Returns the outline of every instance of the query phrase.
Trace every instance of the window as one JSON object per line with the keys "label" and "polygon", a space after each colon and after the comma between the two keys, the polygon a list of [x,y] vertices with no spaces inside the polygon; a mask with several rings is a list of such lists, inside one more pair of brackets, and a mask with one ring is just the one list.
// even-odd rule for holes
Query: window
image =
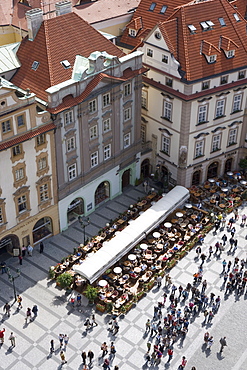
{"label": "window", "polygon": [[38,136],[37,135],[36,140],[37,146],[41,145],[45,143],[45,134],[42,134]]}
{"label": "window", "polygon": [[18,197],[17,201],[18,207],[18,212],[20,213],[26,210],[27,208],[27,200],[26,195],[21,195],[23,196]]}
{"label": "window", "polygon": [[240,19],[237,13],[233,13],[233,15],[236,21],[239,22],[240,20]]}
{"label": "window", "polygon": [[91,140],[97,137],[97,125],[96,125],[90,128],[90,140]]}
{"label": "window", "polygon": [[130,107],[124,110],[124,121],[126,121],[130,119],[131,119],[131,108]]}
{"label": "window", "polygon": [[38,164],[38,170],[42,170],[46,168],[47,166],[47,158],[45,157],[43,157],[39,159]]}
{"label": "window", "polygon": [[34,61],[32,64],[32,65],[31,69],[35,71],[38,69],[40,63],[38,61]]}
{"label": "window", "polygon": [[17,123],[18,127],[21,127],[25,125],[24,115],[19,115],[21,116],[17,116]]}
{"label": "window", "polygon": [[21,154],[22,152],[22,150],[21,145],[17,145],[13,147],[12,150],[13,156],[17,156]]}
{"label": "window", "polygon": [[48,185],[47,183],[42,185],[39,188],[39,194],[40,202],[41,202],[45,201],[49,199]]}
{"label": "window", "polygon": [[142,89],[141,104],[142,108],[148,109],[147,108],[147,103],[148,95],[147,91],[143,90]]}
{"label": "window", "polygon": [[67,125],[73,123],[73,111],[69,111],[65,113],[65,125]]}
{"label": "window", "polygon": [[150,6],[149,11],[153,11],[155,8],[156,7],[156,3],[154,2],[152,2]]}
{"label": "window", "polygon": [[239,71],[238,75],[238,79],[244,79],[245,77],[245,71]]}
{"label": "window", "polygon": [[108,118],[107,119],[103,121],[103,132],[107,132],[111,130],[111,120],[112,119]]}
{"label": "window", "polygon": [[129,83],[125,85],[124,86],[124,96],[127,96],[131,94],[131,84]]}
{"label": "window", "polygon": [[198,123],[202,123],[207,121],[207,105],[201,105],[203,106],[199,106],[198,113]]}
{"label": "window", "polygon": [[170,138],[165,136],[162,136],[162,150],[165,154],[169,155],[170,151]]}
{"label": "window", "polygon": [[168,64],[168,56],[166,55],[162,55],[162,61],[163,63]]}
{"label": "window", "polygon": [[15,173],[15,180],[18,181],[24,178],[24,168],[20,168],[16,170]]}
{"label": "window", "polygon": [[173,80],[170,78],[166,77],[166,85],[170,87],[174,86],[173,85]]}
{"label": "window", "polygon": [[134,29],[129,29],[129,35],[133,37],[137,36],[136,35],[136,30]]}
{"label": "window", "polygon": [[72,179],[76,178],[76,164],[72,164],[74,165],[70,165],[68,168],[68,173],[69,181],[74,180]]}
{"label": "window", "polygon": [[157,40],[161,40],[161,33],[157,31],[157,33],[156,31],[154,35]]}
{"label": "window", "polygon": [[220,149],[220,142],[221,136],[220,134],[218,135],[214,135],[212,139],[212,152],[214,152]]}
{"label": "window", "polygon": [[226,22],[225,24],[224,18],[220,17],[222,18],[219,18],[220,25],[223,27],[224,26],[226,26]]}
{"label": "window", "polygon": [[105,146],[104,149],[104,160],[106,160],[110,158],[111,156],[111,144],[109,144]]}
{"label": "window", "polygon": [[147,56],[152,57],[153,57],[153,50],[149,48],[147,48]]}
{"label": "window", "polygon": [[241,94],[238,94],[234,96],[233,101],[233,112],[237,112],[241,110],[241,106],[242,96]]}
{"label": "window", "polygon": [[196,158],[202,156],[203,156],[204,152],[204,141],[198,141],[197,143],[196,141],[195,148],[195,156]]}
{"label": "window", "polygon": [[64,69],[68,69],[71,68],[71,65],[69,61],[68,60],[64,60],[60,62],[61,64],[64,68]]}
{"label": "window", "polygon": [[165,5],[163,5],[161,9],[160,13],[163,14],[166,12],[167,6]]}
{"label": "window", "polygon": [[126,148],[130,146],[130,133],[128,133],[124,135],[124,148]]}
{"label": "window", "polygon": [[68,152],[73,150],[74,148],[75,150],[75,137],[70,137],[72,138],[67,139],[67,150]]}
{"label": "window", "polygon": [[217,101],[216,104],[216,111],[215,115],[216,119],[218,117],[222,117],[224,114],[225,102],[226,101],[222,99],[222,100]]}
{"label": "window", "polygon": [[233,58],[235,54],[235,50],[228,50],[230,51],[226,51],[226,54],[227,58]]}
{"label": "window", "polygon": [[210,83],[209,81],[206,81],[202,83],[202,90],[209,89]]}
{"label": "window", "polygon": [[191,25],[188,25],[189,30],[191,34],[195,34],[196,32],[196,28],[193,24],[189,24]]}
{"label": "window", "polygon": [[210,55],[208,59],[209,64],[210,63],[214,63],[216,61],[217,57],[217,55]]}
{"label": "window", "polygon": [[222,76],[220,80],[220,84],[222,85],[227,83],[228,81],[228,75],[224,76]]}
{"label": "window", "polygon": [[11,125],[10,120],[5,120],[7,121],[2,122],[2,133],[6,133],[10,131],[11,131]]}
{"label": "window", "polygon": [[91,167],[94,167],[98,165],[98,151],[97,151],[91,154]]}
{"label": "window", "polygon": [[237,129],[231,129],[229,132],[229,136],[228,145],[232,145],[237,143]]}
{"label": "window", "polygon": [[164,118],[170,121],[171,121],[172,117],[172,103],[171,103],[167,101],[165,101],[164,104]]}
{"label": "window", "polygon": [[110,103],[110,93],[106,93],[108,94],[104,94],[103,97],[103,107],[105,107],[109,105]]}
{"label": "window", "polygon": [[141,126],[141,142],[142,144],[146,143],[146,127],[143,123]]}
{"label": "window", "polygon": [[97,109],[96,100],[95,98],[94,100],[90,101],[88,105],[88,107],[89,113],[93,113],[96,112]]}

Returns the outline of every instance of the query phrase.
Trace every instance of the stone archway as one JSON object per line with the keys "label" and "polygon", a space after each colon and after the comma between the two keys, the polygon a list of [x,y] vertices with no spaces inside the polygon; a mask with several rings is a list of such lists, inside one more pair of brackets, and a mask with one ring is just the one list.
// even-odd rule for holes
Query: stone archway
{"label": "stone archway", "polygon": [[194,172],[192,176],[192,185],[199,185],[201,182],[201,172],[202,171],[198,170]]}
{"label": "stone archway", "polygon": [[218,170],[219,164],[218,162],[214,162],[210,164],[208,168],[207,175],[207,179],[212,178],[218,177]]}
{"label": "stone archway", "polygon": [[33,236],[33,242],[34,244],[41,241],[42,240],[53,235],[53,231],[52,220],[50,217],[43,217],[37,221],[33,228],[32,234]]}
{"label": "stone archway", "polygon": [[69,225],[78,219],[78,216],[82,216],[84,213],[84,201],[82,198],[78,197],[73,200],[68,207],[67,212],[67,221]]}
{"label": "stone archway", "polygon": [[0,240],[0,254],[3,254],[7,252],[11,254],[12,254],[14,249],[20,249],[20,244],[18,236],[17,236],[14,234],[10,234]]}

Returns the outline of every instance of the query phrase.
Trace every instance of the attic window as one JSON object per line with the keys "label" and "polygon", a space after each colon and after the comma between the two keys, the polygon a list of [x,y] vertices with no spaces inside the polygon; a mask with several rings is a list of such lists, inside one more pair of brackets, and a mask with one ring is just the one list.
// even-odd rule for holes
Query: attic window
{"label": "attic window", "polygon": [[160,13],[163,14],[166,12],[167,8],[166,4],[165,6],[164,4],[161,9]]}
{"label": "attic window", "polygon": [[206,56],[208,63],[211,63],[209,64],[216,62],[217,56],[218,55],[209,55],[211,56]]}
{"label": "attic window", "polygon": [[152,3],[151,4],[149,10],[149,11],[153,11],[155,8],[157,4],[154,2]]}
{"label": "attic window", "polygon": [[129,29],[129,35],[133,37],[137,36],[136,35],[136,30],[134,29]]}
{"label": "attic window", "polygon": [[214,24],[211,20],[206,21],[207,24],[210,28],[211,30],[213,28]]}
{"label": "attic window", "polygon": [[70,62],[67,60],[63,60],[61,63],[65,70],[66,69],[67,69],[71,67]]}
{"label": "attic window", "polygon": [[156,31],[158,32],[155,32],[155,38],[159,40],[161,39],[161,35],[160,32]]}
{"label": "attic window", "polygon": [[38,61],[34,61],[32,65],[31,69],[35,71],[37,70],[39,66],[39,62]]}
{"label": "attic window", "polygon": [[191,35],[192,34],[196,33],[196,27],[195,26],[191,24],[192,25],[188,25],[188,27],[190,31]]}
{"label": "attic window", "polygon": [[235,50],[230,50],[225,52],[227,58],[233,58],[235,54]]}
{"label": "attic window", "polygon": [[240,20],[240,19],[237,13],[234,13],[233,15],[236,21],[239,22]]}
{"label": "attic window", "polygon": [[202,26],[203,31],[205,31],[209,29],[209,25],[205,22],[200,22],[201,28]]}
{"label": "attic window", "polygon": [[222,18],[219,18],[220,25],[223,27],[224,26],[226,26],[226,22],[225,24],[224,18],[220,17]]}

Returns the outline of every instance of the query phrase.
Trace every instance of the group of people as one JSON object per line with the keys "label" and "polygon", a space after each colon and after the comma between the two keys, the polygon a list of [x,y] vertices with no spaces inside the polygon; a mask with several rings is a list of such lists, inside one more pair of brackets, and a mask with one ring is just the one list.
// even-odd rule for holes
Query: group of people
{"label": "group of people", "polygon": [[[16,337],[13,332],[11,332],[9,338],[11,345],[10,344],[10,349],[14,348],[16,344]],[[5,336],[5,328],[2,328],[0,331],[0,346],[2,346],[4,342]]]}

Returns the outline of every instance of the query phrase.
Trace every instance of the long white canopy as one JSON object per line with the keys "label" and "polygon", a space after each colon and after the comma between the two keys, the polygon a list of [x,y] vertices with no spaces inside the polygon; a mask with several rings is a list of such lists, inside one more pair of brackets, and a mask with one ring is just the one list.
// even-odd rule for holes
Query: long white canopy
{"label": "long white canopy", "polygon": [[181,186],[177,186],[164,196],[146,211],[133,221],[122,231],[110,240],[103,243],[103,247],[95,253],[86,258],[86,260],[80,265],[75,265],[74,270],[85,278],[91,283],[93,283],[100,276],[104,273],[106,269],[110,267],[129,251],[138,243],[150,232],[157,227],[160,223],[164,221],[169,214],[184,203],[189,197],[189,191],[185,188]]}

